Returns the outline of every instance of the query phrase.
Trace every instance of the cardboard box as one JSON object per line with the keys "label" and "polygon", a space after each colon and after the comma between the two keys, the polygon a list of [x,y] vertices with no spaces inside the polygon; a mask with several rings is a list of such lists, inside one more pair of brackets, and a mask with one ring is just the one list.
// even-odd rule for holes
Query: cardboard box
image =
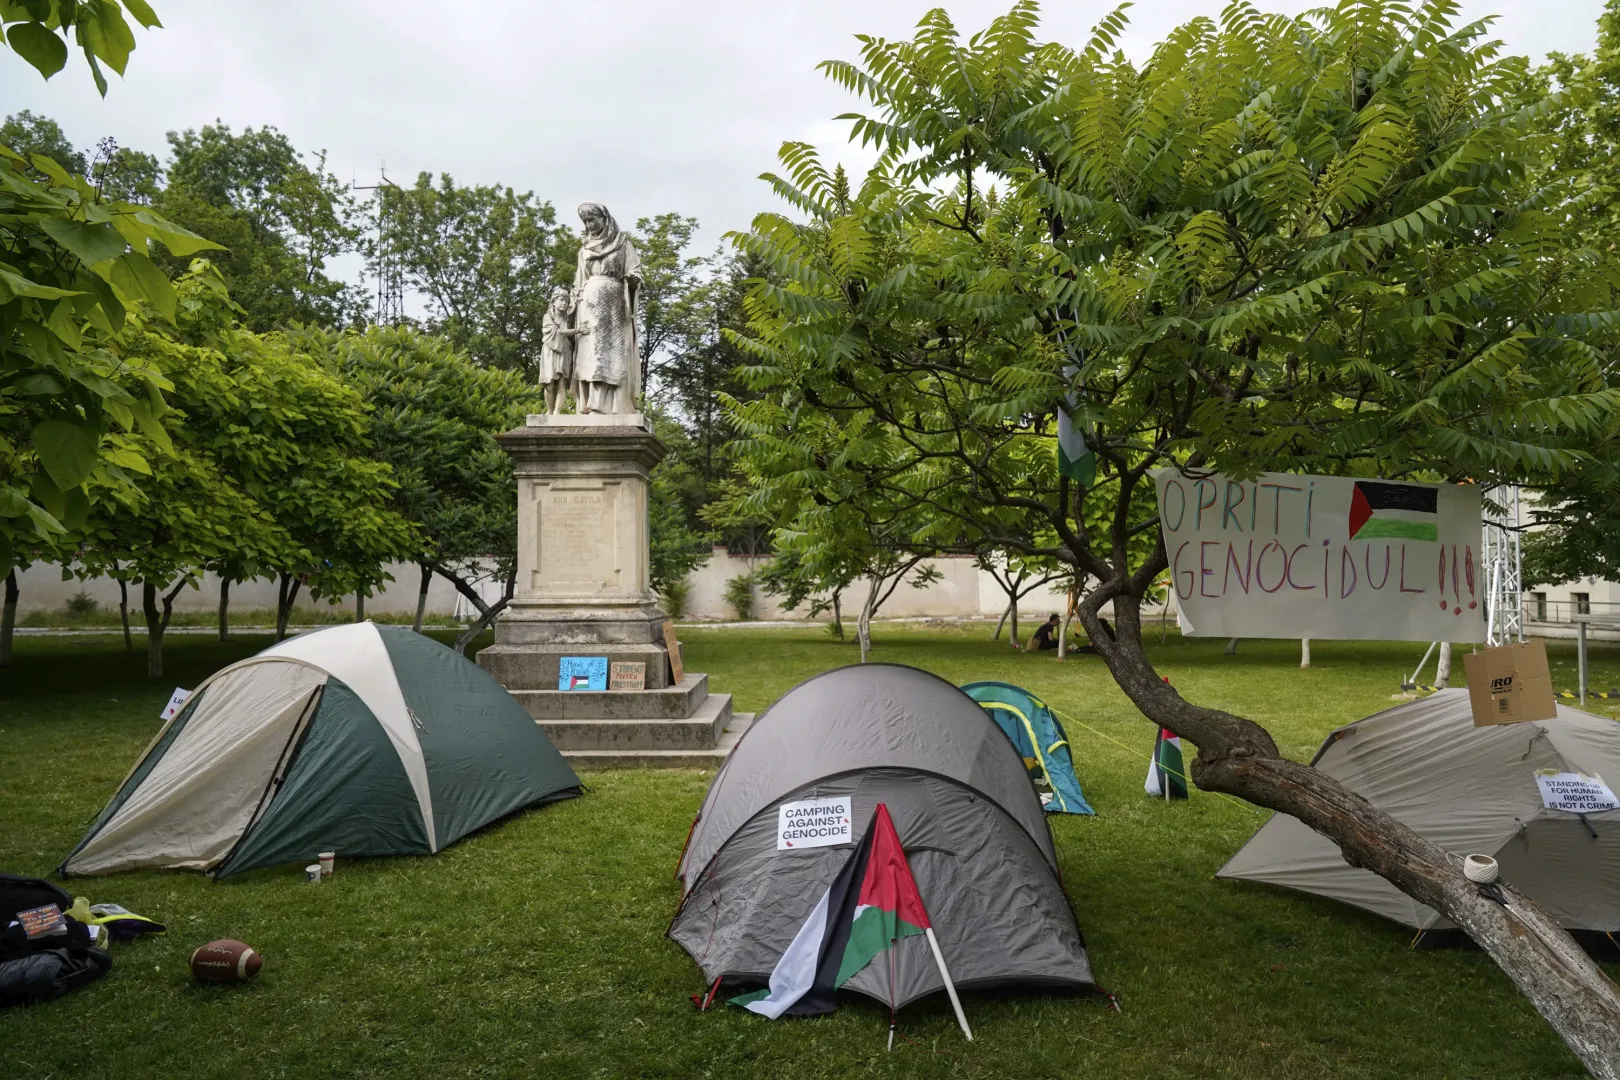
{"label": "cardboard box", "polygon": [[1477,727],[1556,718],[1556,703],[1552,689],[1544,642],[1537,640],[1525,643],[1486,649],[1466,655],[1464,660],[1473,718]]}

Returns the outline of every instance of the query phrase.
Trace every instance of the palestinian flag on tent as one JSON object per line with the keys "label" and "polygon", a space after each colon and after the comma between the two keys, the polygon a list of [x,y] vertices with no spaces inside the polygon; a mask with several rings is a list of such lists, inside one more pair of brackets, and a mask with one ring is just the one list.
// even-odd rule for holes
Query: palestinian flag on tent
{"label": "palestinian flag on tent", "polygon": [[1403,539],[1438,541],[1437,487],[1432,486],[1355,481],[1348,518],[1350,540]]}
{"label": "palestinian flag on tent", "polygon": [[768,988],[728,999],[732,1003],[773,1019],[785,1015],[817,1015],[834,1011],[836,990],[902,938],[925,933],[931,925],[886,805],[880,803],[861,841],[780,958],[770,976]]}
{"label": "palestinian flag on tent", "polygon": [[1161,728],[1157,737],[1153,756],[1144,786],[1147,794],[1168,799],[1188,799],[1186,774],[1180,738],[1168,729]]}

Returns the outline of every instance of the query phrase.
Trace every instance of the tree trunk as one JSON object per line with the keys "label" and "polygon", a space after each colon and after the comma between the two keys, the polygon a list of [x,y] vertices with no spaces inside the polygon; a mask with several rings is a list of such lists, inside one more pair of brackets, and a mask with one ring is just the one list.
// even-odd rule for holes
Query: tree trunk
{"label": "tree trunk", "polygon": [[0,668],[10,667],[12,660],[14,630],[20,592],[15,567],[9,570],[5,580],[3,605],[0,609]]}
{"label": "tree trunk", "polygon": [[1452,665],[1452,643],[1443,641],[1439,646],[1439,655],[1437,661],[1437,667],[1434,686],[1438,689],[1444,689],[1448,688]]}
{"label": "tree trunk", "polygon": [[169,603],[165,602],[163,612],[158,607],[158,588],[154,582],[147,580],[142,582],[142,596],[143,612],[148,633],[147,650],[147,673],[149,678],[162,677],[164,668],[162,647],[164,633],[166,629]]}
{"label": "tree trunk", "polygon": [[994,641],[999,641],[1002,630],[1008,619],[1008,615],[1012,609],[1012,603],[1010,600],[1006,607],[1005,607],[995,628],[992,639]]}
{"label": "tree trunk", "polygon": [[1018,621],[1019,612],[1018,605],[1018,596],[1012,593],[1009,605],[1010,616],[1009,623],[1009,641],[1014,647],[1022,649],[1024,644],[1020,641]]}
{"label": "tree trunk", "polygon": [[832,595],[833,627],[835,635],[839,641],[845,640],[845,634],[842,622],[841,607],[841,590],[834,590]]}
{"label": "tree trunk", "polygon": [[1300,669],[1308,669],[1311,665],[1310,638],[1301,639],[1301,652]]}
{"label": "tree trunk", "polygon": [[278,588],[278,598],[276,620],[276,641],[285,639],[291,612],[302,582],[292,574],[284,572],[280,576]]}
{"label": "tree trunk", "polygon": [[465,655],[467,647],[488,627],[509,604],[515,590],[516,568],[515,563],[507,576],[502,597],[493,605],[487,605],[470,585],[458,576],[446,575],[463,595],[468,596],[480,611],[480,618],[456,637],[453,647],[458,653]]}
{"label": "tree trunk", "polygon": [[422,631],[433,571],[431,566],[425,563],[420,565],[421,577],[418,600],[412,629],[419,633]]}
{"label": "tree trunk", "polygon": [[[1492,902],[1461,875],[1460,853],[1450,853],[1404,825],[1334,779],[1303,764],[1283,758],[1270,734],[1249,719],[1190,703],[1156,674],[1142,647],[1140,595],[1163,568],[1163,550],[1133,575],[1115,574],[1083,603],[1080,616],[1116,682],[1149,720],[1172,730],[1199,748],[1190,772],[1200,789],[1225,792],[1294,817],[1336,843],[1347,864],[1376,873],[1416,900],[1437,910],[1465,930],[1507,974],[1596,1078],[1620,1080],[1620,991],[1560,926],[1524,895],[1499,881],[1507,906]],[[1112,639],[1102,632],[1098,610],[1112,599],[1116,630]]]}
{"label": "tree trunk", "polygon": [[217,622],[218,628],[218,640],[223,643],[229,641],[229,624],[228,613],[230,582],[228,578],[222,576],[220,584]]}
{"label": "tree trunk", "polygon": [[1229,639],[1224,650],[1224,655],[1237,655],[1239,643],[1241,639],[1235,637]]}
{"label": "tree trunk", "polygon": [[[129,609],[128,582],[120,575],[118,579],[120,594],[120,613],[121,623],[126,652],[133,652],[131,628]],[[114,567],[117,573],[117,564],[115,560]]]}
{"label": "tree trunk", "polygon": [[365,602],[366,598],[364,594],[357,591],[355,598],[355,616],[354,621],[358,623],[366,621],[365,610]]}
{"label": "tree trunk", "polygon": [[870,624],[881,585],[881,578],[873,578],[870,583],[867,598],[863,604],[857,620],[857,639],[860,651],[860,662],[864,664],[868,659],[871,647]]}

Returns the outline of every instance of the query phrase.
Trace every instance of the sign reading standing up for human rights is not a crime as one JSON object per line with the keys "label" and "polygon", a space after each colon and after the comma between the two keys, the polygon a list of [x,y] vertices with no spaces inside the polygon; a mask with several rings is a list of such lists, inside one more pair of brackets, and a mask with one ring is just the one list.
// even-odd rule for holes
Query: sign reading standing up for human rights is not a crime
{"label": "sign reading standing up for human rights is not a crime", "polygon": [[785,803],[779,807],[777,846],[778,851],[846,844],[853,840],[851,800],[848,795],[814,800]]}

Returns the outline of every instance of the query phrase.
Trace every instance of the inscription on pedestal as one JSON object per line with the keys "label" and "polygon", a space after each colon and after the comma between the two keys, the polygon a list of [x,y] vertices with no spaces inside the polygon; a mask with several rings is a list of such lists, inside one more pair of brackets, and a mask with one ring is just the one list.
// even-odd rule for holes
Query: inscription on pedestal
{"label": "inscription on pedestal", "polygon": [[592,594],[615,591],[619,589],[622,569],[618,564],[617,503],[619,484],[608,482],[591,485],[554,485],[541,490],[536,500],[538,549],[533,579],[534,590],[539,593]]}

